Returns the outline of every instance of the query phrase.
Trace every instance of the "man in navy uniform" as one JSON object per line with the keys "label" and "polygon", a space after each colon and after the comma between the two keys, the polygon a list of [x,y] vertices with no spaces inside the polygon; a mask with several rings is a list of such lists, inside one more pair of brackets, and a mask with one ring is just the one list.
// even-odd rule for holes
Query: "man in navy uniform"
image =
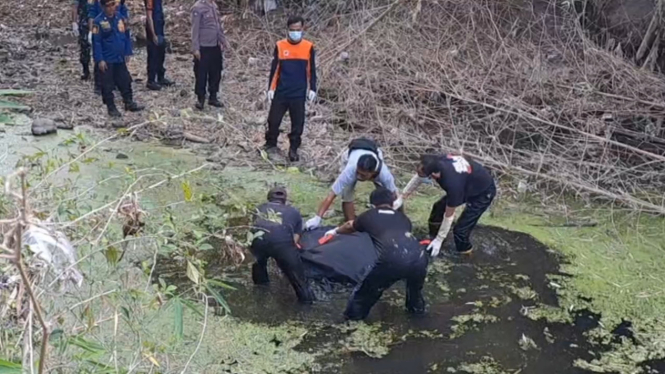
{"label": "man in navy uniform", "polygon": [[163,87],[171,86],[174,83],[165,77],[165,69],[164,65],[166,50],[166,45],[164,29],[165,29],[165,20],[162,0],[145,0],[146,14],[146,28],[147,50],[147,83],[146,87],[151,90],[159,90]]}
{"label": "man in navy uniform", "polygon": [[114,117],[122,116],[115,105],[113,94],[113,88],[117,86],[123,98],[125,110],[136,112],[145,108],[134,102],[131,85],[131,78],[126,64],[132,54],[132,44],[126,18],[117,10],[116,0],[101,0],[103,11],[93,22],[92,32],[93,36],[93,47],[94,59],[101,73],[103,102],[107,105],[109,116]]}
{"label": "man in navy uniform", "polygon": [[78,37],[78,39],[80,50],[80,62],[82,66],[83,73],[81,77],[82,80],[89,80],[90,76],[90,72],[89,67],[91,55],[91,45],[88,39],[89,30],[88,13],[88,0],[72,0],[72,28],[74,35]]}
{"label": "man in navy uniform", "polygon": [[455,244],[458,254],[469,254],[472,250],[470,239],[471,232],[484,212],[489,208],[496,194],[495,182],[489,171],[477,162],[461,155],[445,154],[441,155],[422,155],[416,174],[407,185],[403,192],[403,200],[407,199],[425,179],[434,179],[447,194],[433,205],[429,219],[429,233],[432,240],[428,247],[433,257],[438,255],[442,244],[447,236],[455,217],[455,212],[458,207],[465,204],[465,208],[453,230]]}
{"label": "man in navy uniform", "polygon": [[[81,33],[80,38],[86,40],[88,45],[92,47],[92,32],[94,19],[98,17],[103,12],[102,7],[100,4],[100,0],[87,0],[87,5],[85,9],[87,20],[87,28],[86,26],[87,39],[86,39],[86,34]],[[101,94],[102,90],[101,72],[99,70],[97,64],[94,64],[94,89],[96,94]],[[129,17],[128,9],[125,4],[125,0],[121,0],[118,10],[121,15],[128,19]],[[83,12],[79,15],[83,18]],[[77,1],[81,2],[84,0],[79,0]]]}

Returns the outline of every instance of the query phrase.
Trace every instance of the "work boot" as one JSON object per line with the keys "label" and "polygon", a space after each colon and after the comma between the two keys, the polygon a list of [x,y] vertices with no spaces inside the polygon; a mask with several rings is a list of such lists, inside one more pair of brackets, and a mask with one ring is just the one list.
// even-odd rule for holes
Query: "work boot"
{"label": "work boot", "polygon": [[154,91],[158,91],[162,89],[161,85],[153,81],[149,81],[148,83],[147,81],[146,88],[149,90]]}
{"label": "work boot", "polygon": [[197,109],[202,110],[204,109],[204,105],[205,99],[204,97],[199,97],[197,100],[197,104],[196,102],[195,106]]}
{"label": "work boot", "polygon": [[269,159],[274,160],[282,155],[281,154],[280,149],[275,146],[273,146],[265,145],[263,148]]}
{"label": "work boot", "polygon": [[130,102],[125,104],[125,110],[128,111],[133,112],[137,112],[142,111],[145,107],[136,103],[137,102],[132,101]]}
{"label": "work boot", "polygon": [[164,77],[163,77],[158,80],[158,83],[160,86],[167,87],[173,86],[176,83]]}
{"label": "work boot", "polygon": [[83,69],[83,73],[81,76],[81,80],[86,81],[88,81],[90,78],[90,72],[88,67],[86,66],[85,65]]}
{"label": "work boot", "polygon": [[111,118],[121,118],[122,116],[115,105],[116,104],[111,104],[113,105],[108,105],[108,113]]}
{"label": "work boot", "polygon": [[292,162],[298,162],[300,159],[298,153],[296,149],[290,149],[289,152],[288,157],[289,155],[289,161]]}
{"label": "work boot", "polygon": [[210,98],[208,102],[209,105],[214,107],[221,108],[223,107],[223,104],[215,97],[210,97]]}

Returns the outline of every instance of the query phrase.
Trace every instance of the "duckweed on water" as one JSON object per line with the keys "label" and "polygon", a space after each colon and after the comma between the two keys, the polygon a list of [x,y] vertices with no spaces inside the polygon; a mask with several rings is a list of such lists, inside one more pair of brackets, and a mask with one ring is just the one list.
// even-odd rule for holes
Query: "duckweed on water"
{"label": "duckweed on water", "polygon": [[460,365],[456,368],[450,366],[447,370],[448,373],[471,374],[510,374],[502,368],[493,358],[487,356],[482,358],[480,362],[476,363],[465,363]]}
{"label": "duckweed on water", "polygon": [[385,330],[380,324],[375,324],[369,325],[363,322],[350,322],[346,325],[339,326],[340,331],[345,332],[352,332],[343,342],[343,349],[348,352],[361,352],[370,357],[377,358],[383,357],[389,353],[391,345],[395,343],[396,338],[392,329]]}
{"label": "duckweed on water", "polygon": [[493,315],[487,314],[475,313],[473,314],[459,315],[452,318],[452,321],[456,323],[451,328],[452,332],[450,335],[450,339],[454,339],[459,337],[463,335],[468,331],[472,329],[479,328],[479,325],[489,323],[494,323],[499,321],[499,318]]}

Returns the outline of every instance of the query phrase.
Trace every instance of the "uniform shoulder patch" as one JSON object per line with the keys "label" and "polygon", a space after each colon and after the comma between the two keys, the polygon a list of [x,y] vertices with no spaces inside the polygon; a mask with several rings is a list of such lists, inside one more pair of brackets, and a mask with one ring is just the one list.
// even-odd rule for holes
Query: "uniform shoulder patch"
{"label": "uniform shoulder patch", "polygon": [[93,25],[92,32],[93,34],[97,34],[99,33],[99,29],[97,25],[95,25],[97,24]]}
{"label": "uniform shoulder patch", "polygon": [[125,32],[125,24],[123,20],[122,19],[118,21],[118,31],[121,32]]}

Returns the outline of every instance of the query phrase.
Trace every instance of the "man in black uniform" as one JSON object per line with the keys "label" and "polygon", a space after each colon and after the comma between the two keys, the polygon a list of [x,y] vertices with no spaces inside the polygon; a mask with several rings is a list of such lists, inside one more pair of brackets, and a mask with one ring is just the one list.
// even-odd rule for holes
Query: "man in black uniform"
{"label": "man in black uniform", "polygon": [[425,301],[422,295],[422,290],[427,272],[428,257],[421,247],[417,239],[411,234],[412,224],[404,213],[393,209],[394,195],[390,190],[380,187],[373,191],[369,198],[373,208],[365,212],[352,221],[349,221],[340,227],[330,231],[325,235],[349,234],[355,232],[365,232],[370,235],[378,254],[378,261],[359,286],[354,290],[344,313],[345,318],[352,320],[361,320],[366,318],[372,307],[378,300],[384,291],[399,280],[406,279],[406,307],[409,312],[416,314],[422,314],[425,310]]}
{"label": "man in black uniform", "polygon": [[404,201],[414,192],[424,179],[431,178],[437,181],[441,188],[447,193],[433,205],[429,219],[429,233],[432,240],[428,247],[433,256],[437,256],[443,243],[452,225],[457,207],[467,204],[453,231],[457,252],[468,255],[472,250],[470,239],[471,232],[484,212],[489,208],[496,194],[495,182],[489,171],[480,164],[461,155],[446,154],[442,155],[422,155],[416,174],[404,189],[403,196]]}
{"label": "man in black uniform", "polygon": [[282,187],[275,187],[268,192],[268,202],[259,206],[254,216],[253,231],[256,236],[251,245],[251,251],[257,260],[252,267],[252,279],[255,284],[265,284],[269,283],[267,268],[268,259],[272,257],[291,284],[300,302],[306,304],[312,304],[314,296],[307,282],[297,243],[302,233],[302,217],[298,210],[286,204],[287,196],[286,189]]}

